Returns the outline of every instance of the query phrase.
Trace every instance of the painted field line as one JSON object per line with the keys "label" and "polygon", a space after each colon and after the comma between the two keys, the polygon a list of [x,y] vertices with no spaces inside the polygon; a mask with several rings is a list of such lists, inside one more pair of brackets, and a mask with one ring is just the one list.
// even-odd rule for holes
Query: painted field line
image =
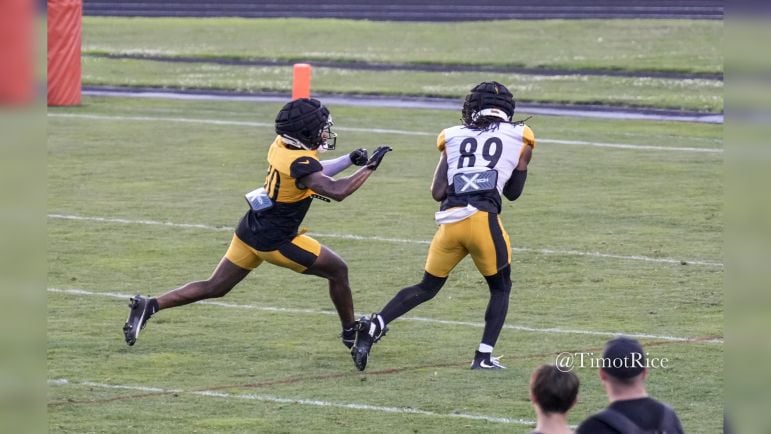
{"label": "painted field line", "polygon": [[[700,260],[685,260],[670,258],[657,258],[634,255],[620,255],[596,252],[587,252],[572,250],[544,249],[521,247],[512,247],[513,252],[535,253],[545,255],[577,256],[614,259],[640,261],[656,263],[683,264],[718,267],[723,267],[724,263]],[[148,220],[133,220],[129,219],[59,214],[47,214],[48,218],[55,219],[122,224],[162,226],[180,228],[210,230],[215,231],[232,232],[235,228],[202,224],[177,223]],[[429,245],[431,240],[418,240],[372,236],[362,236],[349,234],[308,232],[309,234],[320,238],[326,238],[363,241],[371,241],[410,244]]]}
{"label": "painted field line", "polygon": [[69,385],[108,389],[131,390],[163,394],[169,393],[182,394],[211,398],[230,400],[246,400],[263,402],[344,409],[396,414],[411,414],[432,417],[455,418],[516,425],[534,426],[536,421],[520,419],[460,413],[441,413],[408,407],[399,407],[381,406],[359,403],[349,403],[297,398],[290,398],[268,395],[227,393],[209,390],[186,391],[179,389],[165,389],[154,387],[99,383],[90,381],[74,382],[67,379],[50,379],[47,384],[60,387]]}
{"label": "painted field line", "polygon": [[[533,333],[550,334],[574,334],[607,337],[614,337],[623,335],[639,339],[651,339],[678,342],[690,342],[712,344],[723,344],[723,339],[698,339],[694,338],[640,333],[614,332],[596,331],[558,328],[538,328],[520,325],[504,324],[504,329]],[[331,316],[337,316],[336,312],[320,310],[251,305],[207,300],[196,302],[196,304],[211,305],[226,308],[254,310],[274,313],[326,315]],[[74,288],[69,289],[53,288],[47,288],[47,292],[78,296],[115,298],[127,300],[135,294],[128,294],[109,292],[97,292]],[[409,316],[404,316],[399,320],[457,326],[479,328],[484,328],[484,323],[468,322]],[[359,316],[364,314],[356,314]]]}
{"label": "painted field line", "polygon": [[723,154],[724,150],[720,148],[706,148],[684,147],[666,147],[651,145],[622,144],[612,143],[602,143],[582,141],[551,139],[540,139],[536,138],[537,142],[559,144],[582,146],[588,146],[604,148],[626,149],[639,150],[673,151],[686,152],[709,153]]}
{"label": "painted field line", "polygon": [[[48,113],[48,117],[77,118],[95,120],[128,121],[169,122],[215,125],[223,125],[268,128],[273,128],[275,124],[246,121],[236,121],[209,119],[170,117],[130,116],[65,113]],[[581,146],[637,150],[649,150],[683,152],[709,153],[722,154],[724,149],[708,148],[680,147],[669,147],[650,145],[625,144],[553,139],[545,138],[538,138],[537,142]],[[336,126],[335,130],[344,131],[403,135],[436,137],[438,132],[434,133],[388,129],[362,128],[349,128]]]}

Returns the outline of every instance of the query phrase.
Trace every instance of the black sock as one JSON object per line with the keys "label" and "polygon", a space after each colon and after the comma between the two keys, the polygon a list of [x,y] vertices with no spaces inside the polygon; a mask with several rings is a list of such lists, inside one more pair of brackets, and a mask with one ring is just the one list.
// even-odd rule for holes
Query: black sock
{"label": "black sock", "polygon": [[486,277],[490,292],[490,297],[485,315],[485,325],[481,342],[490,346],[494,347],[502,329],[507,315],[511,285],[510,274],[510,267],[506,266],[495,275]]}
{"label": "black sock", "polygon": [[149,300],[150,314],[151,316],[160,310],[159,305],[159,304],[156,298],[152,298]]}
{"label": "black sock", "polygon": [[475,359],[481,359],[490,360],[491,354],[492,353],[485,353],[481,352],[478,350],[476,350],[475,353]]}

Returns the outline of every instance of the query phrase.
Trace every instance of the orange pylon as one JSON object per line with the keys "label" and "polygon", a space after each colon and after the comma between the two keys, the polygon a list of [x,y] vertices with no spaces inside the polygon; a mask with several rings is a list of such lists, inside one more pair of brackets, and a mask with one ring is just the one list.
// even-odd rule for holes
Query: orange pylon
{"label": "orange pylon", "polygon": [[292,99],[305,98],[310,98],[311,74],[311,65],[303,63],[298,64],[294,64],[293,71],[293,76]]}

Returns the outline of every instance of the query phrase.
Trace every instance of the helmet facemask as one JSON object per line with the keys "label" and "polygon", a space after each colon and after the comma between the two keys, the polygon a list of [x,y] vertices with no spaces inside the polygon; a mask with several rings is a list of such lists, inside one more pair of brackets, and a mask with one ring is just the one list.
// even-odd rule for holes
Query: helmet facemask
{"label": "helmet facemask", "polygon": [[336,146],[337,133],[332,131],[332,127],[334,123],[330,114],[327,121],[322,128],[320,135],[320,144],[318,148],[319,152],[324,152],[330,150],[334,150]]}

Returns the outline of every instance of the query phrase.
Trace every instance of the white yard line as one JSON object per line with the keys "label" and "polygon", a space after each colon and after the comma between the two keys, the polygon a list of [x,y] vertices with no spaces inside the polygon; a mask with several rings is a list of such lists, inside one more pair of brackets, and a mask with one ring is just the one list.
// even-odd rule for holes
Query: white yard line
{"label": "white yard line", "polygon": [[[212,125],[273,128],[275,124],[255,122],[173,117],[137,116],[127,116],[69,113],[48,113],[48,117],[76,118],[94,120],[121,121],[173,122]],[[671,147],[648,145],[590,142],[586,141],[564,140],[544,138],[537,138],[538,143],[546,143],[605,148],[636,150],[648,150],[682,152],[706,153],[723,154],[723,149],[715,148]],[[398,130],[391,129],[357,128],[335,127],[336,130],[345,131],[390,134],[435,137],[438,133]]]}
{"label": "white yard line", "polygon": [[88,381],[76,382],[65,379],[52,379],[47,381],[50,386],[86,386],[92,388],[131,390],[147,392],[187,394],[196,396],[229,400],[245,400],[296,405],[335,408],[397,414],[411,414],[431,417],[456,418],[517,425],[534,426],[536,421],[520,419],[460,413],[441,413],[408,407],[399,407],[381,406],[359,403],[349,403],[297,398],[291,398],[267,395],[228,393],[208,390],[196,391],[186,391],[179,389],[165,389],[154,387],[100,383]]}
{"label": "white yard line", "polygon": [[[620,255],[597,252],[589,252],[572,250],[544,249],[521,247],[512,247],[512,252],[519,252],[534,253],[547,255],[577,256],[614,259],[640,261],[655,263],[681,264],[685,262],[685,264],[715,267],[724,267],[723,263],[703,260],[685,260],[670,258],[657,258],[635,255]],[[217,231],[232,232],[235,228],[200,224],[178,223],[139,219],[138,220],[93,216],[84,216],[61,214],[48,214],[47,218],[54,219],[97,222],[118,224],[164,226],[177,228],[198,229]],[[349,234],[327,233],[313,233],[308,234],[321,238],[385,242],[426,245],[430,244],[430,240],[417,240],[371,236],[364,236]]]}
{"label": "white yard line", "polygon": [[[710,344],[723,344],[723,339],[715,339],[703,340],[686,337],[640,333],[614,332],[556,328],[538,328],[520,325],[505,324],[504,329],[526,332],[545,334],[573,334],[608,337],[623,335],[641,339],[650,339],[679,342],[694,342]],[[327,315],[338,315],[334,312],[321,310],[263,306],[204,300],[196,303],[226,308],[254,310],[273,313]],[[126,294],[110,292],[99,292],[73,288],[69,289],[55,288],[47,288],[48,292],[75,296],[96,297],[104,297],[127,300],[135,294]],[[483,328],[485,324],[479,323],[448,320],[409,316],[404,316],[399,320],[466,327]]]}

